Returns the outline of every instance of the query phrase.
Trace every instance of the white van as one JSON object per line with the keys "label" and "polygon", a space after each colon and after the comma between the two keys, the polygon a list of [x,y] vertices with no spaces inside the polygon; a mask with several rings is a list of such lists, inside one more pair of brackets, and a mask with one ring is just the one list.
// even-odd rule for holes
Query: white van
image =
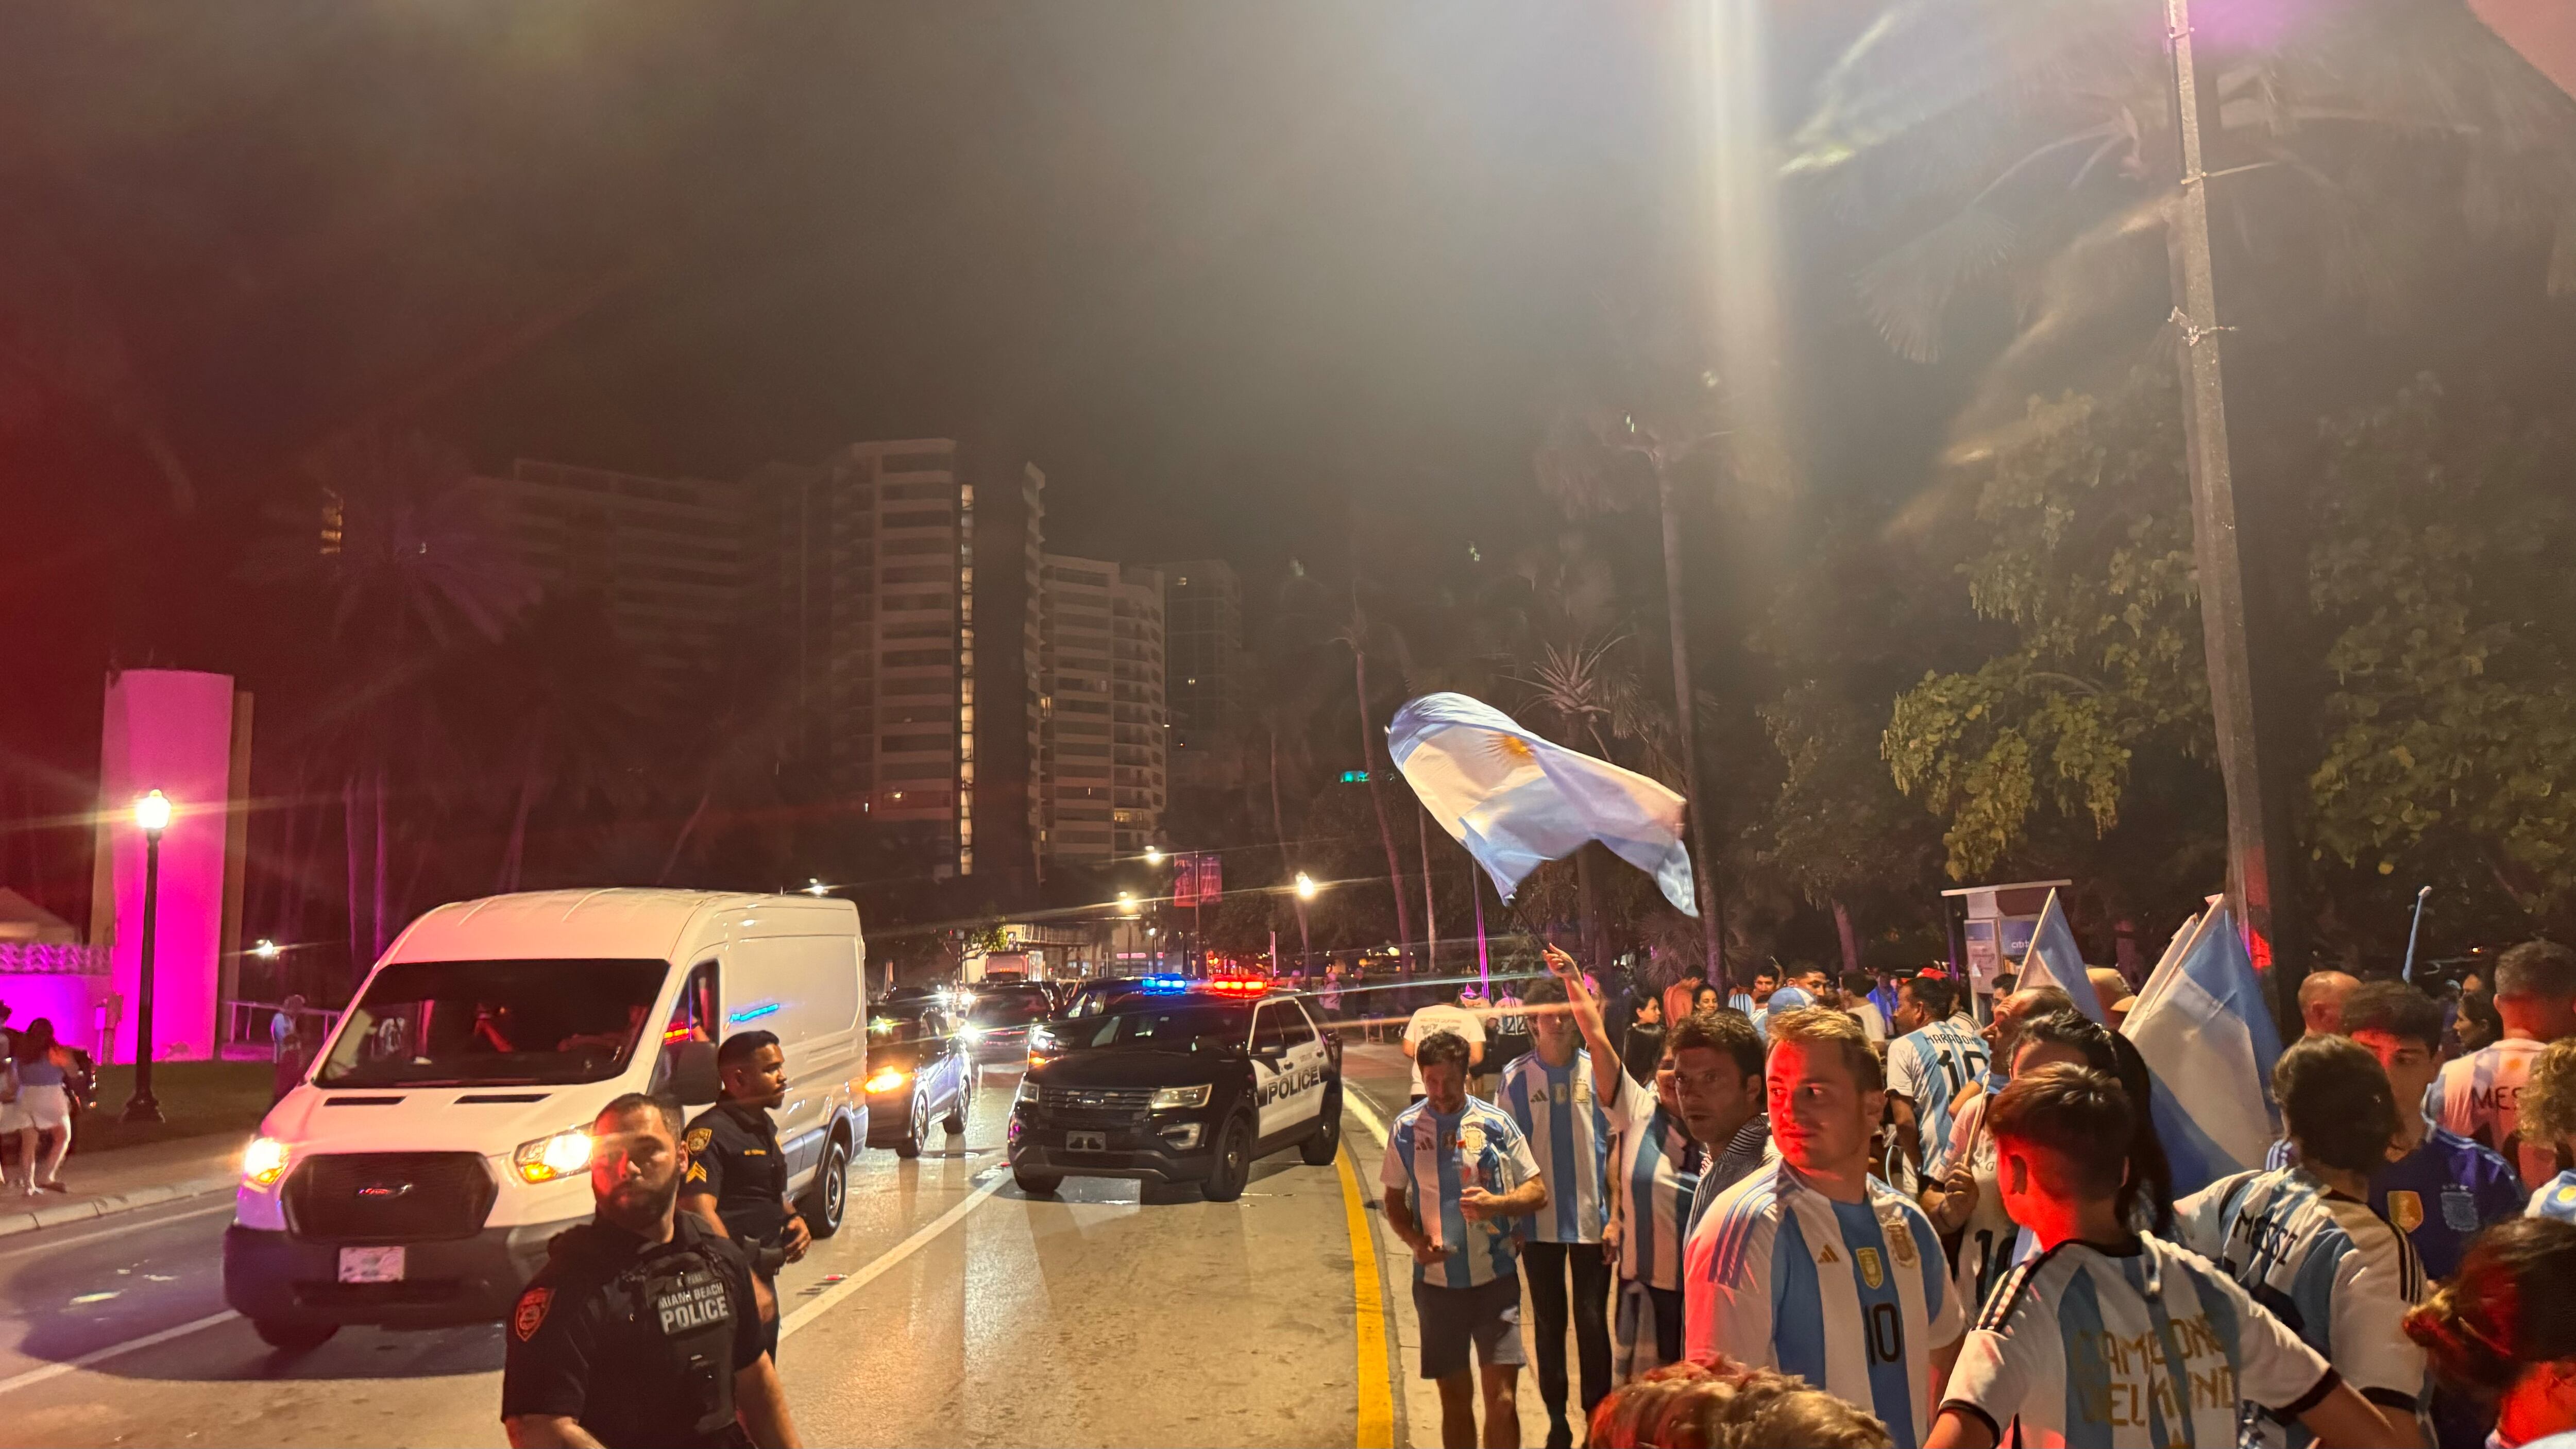
{"label": "white van", "polygon": [[271,1110],[248,1154],[224,1251],[225,1300],[275,1346],[312,1347],[346,1324],[432,1327],[503,1319],[556,1233],[593,1215],[587,1129],[605,1103],[626,1092],[662,1092],[694,1108],[716,1099],[715,1047],[732,1033],[765,1028],[782,1041],[790,1085],[776,1116],[794,1191],[814,1234],[828,1237],[843,1221],[850,1155],[866,1140],[864,949],[856,906],[844,900],[649,889],[521,893],[441,906],[420,917],[385,952],[300,1083]]}

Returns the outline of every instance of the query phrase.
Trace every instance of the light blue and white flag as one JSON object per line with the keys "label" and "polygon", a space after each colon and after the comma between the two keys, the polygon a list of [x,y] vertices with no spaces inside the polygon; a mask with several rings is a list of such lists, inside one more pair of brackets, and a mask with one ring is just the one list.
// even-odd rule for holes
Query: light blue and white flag
{"label": "light blue and white flag", "polygon": [[2172,1169],[2177,1199],[2232,1173],[2260,1168],[2280,1126],[2269,1079],[2282,1049],[2262,987],[2229,911],[2214,904],[2179,950],[2171,952],[2146,984],[2120,1030],[2138,1049],[2155,1081],[2154,1122]]}
{"label": "light blue and white flag", "polygon": [[2098,994],[2093,990],[2079,947],[2072,934],[2056,888],[2051,888],[2028,950],[2015,978],[2017,991],[2052,985],[2066,992],[2080,1013],[2098,1024],[2106,1024]]}
{"label": "light blue and white flag", "polygon": [[1651,778],[1547,741],[1491,706],[1459,693],[1437,693],[1412,700],[1398,711],[1389,729],[1391,757],[1435,820],[1483,866],[1506,901],[1540,863],[1571,855],[1587,841],[1598,840],[1622,859],[1654,876],[1666,900],[1686,915],[1698,916],[1691,864],[1681,837],[1684,797]]}

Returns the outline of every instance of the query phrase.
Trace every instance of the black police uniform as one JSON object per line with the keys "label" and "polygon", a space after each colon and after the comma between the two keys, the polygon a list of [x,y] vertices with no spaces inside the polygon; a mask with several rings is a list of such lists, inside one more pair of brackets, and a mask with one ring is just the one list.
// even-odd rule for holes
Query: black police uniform
{"label": "black police uniform", "polygon": [[[768,1109],[723,1100],[689,1123],[684,1136],[692,1161],[682,1188],[683,1195],[710,1194],[716,1198],[716,1213],[735,1242],[744,1248],[753,1272],[771,1284],[785,1261],[783,1242],[791,1211],[784,1202],[789,1168]],[[769,1324],[770,1348],[774,1354],[777,1321]]]}
{"label": "black police uniform", "polygon": [[757,1363],[768,1348],[756,1311],[748,1262],[742,1249],[681,1214],[669,1242],[654,1244],[623,1228],[598,1220],[556,1235],[549,1258],[519,1299],[506,1329],[502,1416],[567,1415],[610,1448],[712,1449],[749,1443],[735,1420],[734,1374]]}

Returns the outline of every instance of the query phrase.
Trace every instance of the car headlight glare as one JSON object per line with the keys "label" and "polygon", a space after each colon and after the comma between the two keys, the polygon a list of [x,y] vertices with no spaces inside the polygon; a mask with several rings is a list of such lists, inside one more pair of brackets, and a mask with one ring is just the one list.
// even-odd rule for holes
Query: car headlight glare
{"label": "car headlight glare", "polygon": [[1014,1103],[1036,1103],[1039,1099],[1039,1088],[1033,1080],[1023,1075],[1015,1090]]}
{"label": "car headlight glare", "polygon": [[244,1151],[241,1173],[247,1182],[263,1187],[275,1184],[284,1174],[289,1162],[289,1151],[287,1143],[260,1135],[254,1138]]}
{"label": "car headlight glare", "polygon": [[570,1128],[520,1145],[513,1154],[514,1167],[520,1177],[529,1184],[541,1184],[583,1172],[590,1164],[594,1146],[592,1135],[586,1129]]}
{"label": "car headlight glare", "polygon": [[1151,1100],[1151,1110],[1159,1110],[1195,1108],[1206,1106],[1211,1094],[1211,1086],[1206,1084],[1193,1086],[1160,1088],[1156,1090]]}
{"label": "car headlight glare", "polygon": [[911,1074],[896,1068],[889,1067],[878,1070],[865,1081],[865,1090],[872,1094],[892,1092],[905,1086],[911,1079]]}

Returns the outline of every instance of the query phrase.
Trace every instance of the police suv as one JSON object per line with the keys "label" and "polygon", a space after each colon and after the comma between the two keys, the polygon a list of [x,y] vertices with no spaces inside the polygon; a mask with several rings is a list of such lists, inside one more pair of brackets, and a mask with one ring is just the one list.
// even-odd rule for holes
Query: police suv
{"label": "police suv", "polygon": [[1329,1165],[1338,1150],[1342,1095],[1340,1042],[1334,1034],[1319,1029],[1301,997],[1274,992],[1263,978],[1147,977],[1134,994],[1114,997],[1090,1014],[1052,1018],[1031,1033],[1029,1055],[1007,1129],[1008,1155],[1017,1184],[1028,1193],[1053,1193],[1066,1176],[1126,1177],[1166,1182],[1200,1182],[1208,1200],[1231,1201],[1243,1193],[1253,1160],[1294,1145],[1308,1165]]}

